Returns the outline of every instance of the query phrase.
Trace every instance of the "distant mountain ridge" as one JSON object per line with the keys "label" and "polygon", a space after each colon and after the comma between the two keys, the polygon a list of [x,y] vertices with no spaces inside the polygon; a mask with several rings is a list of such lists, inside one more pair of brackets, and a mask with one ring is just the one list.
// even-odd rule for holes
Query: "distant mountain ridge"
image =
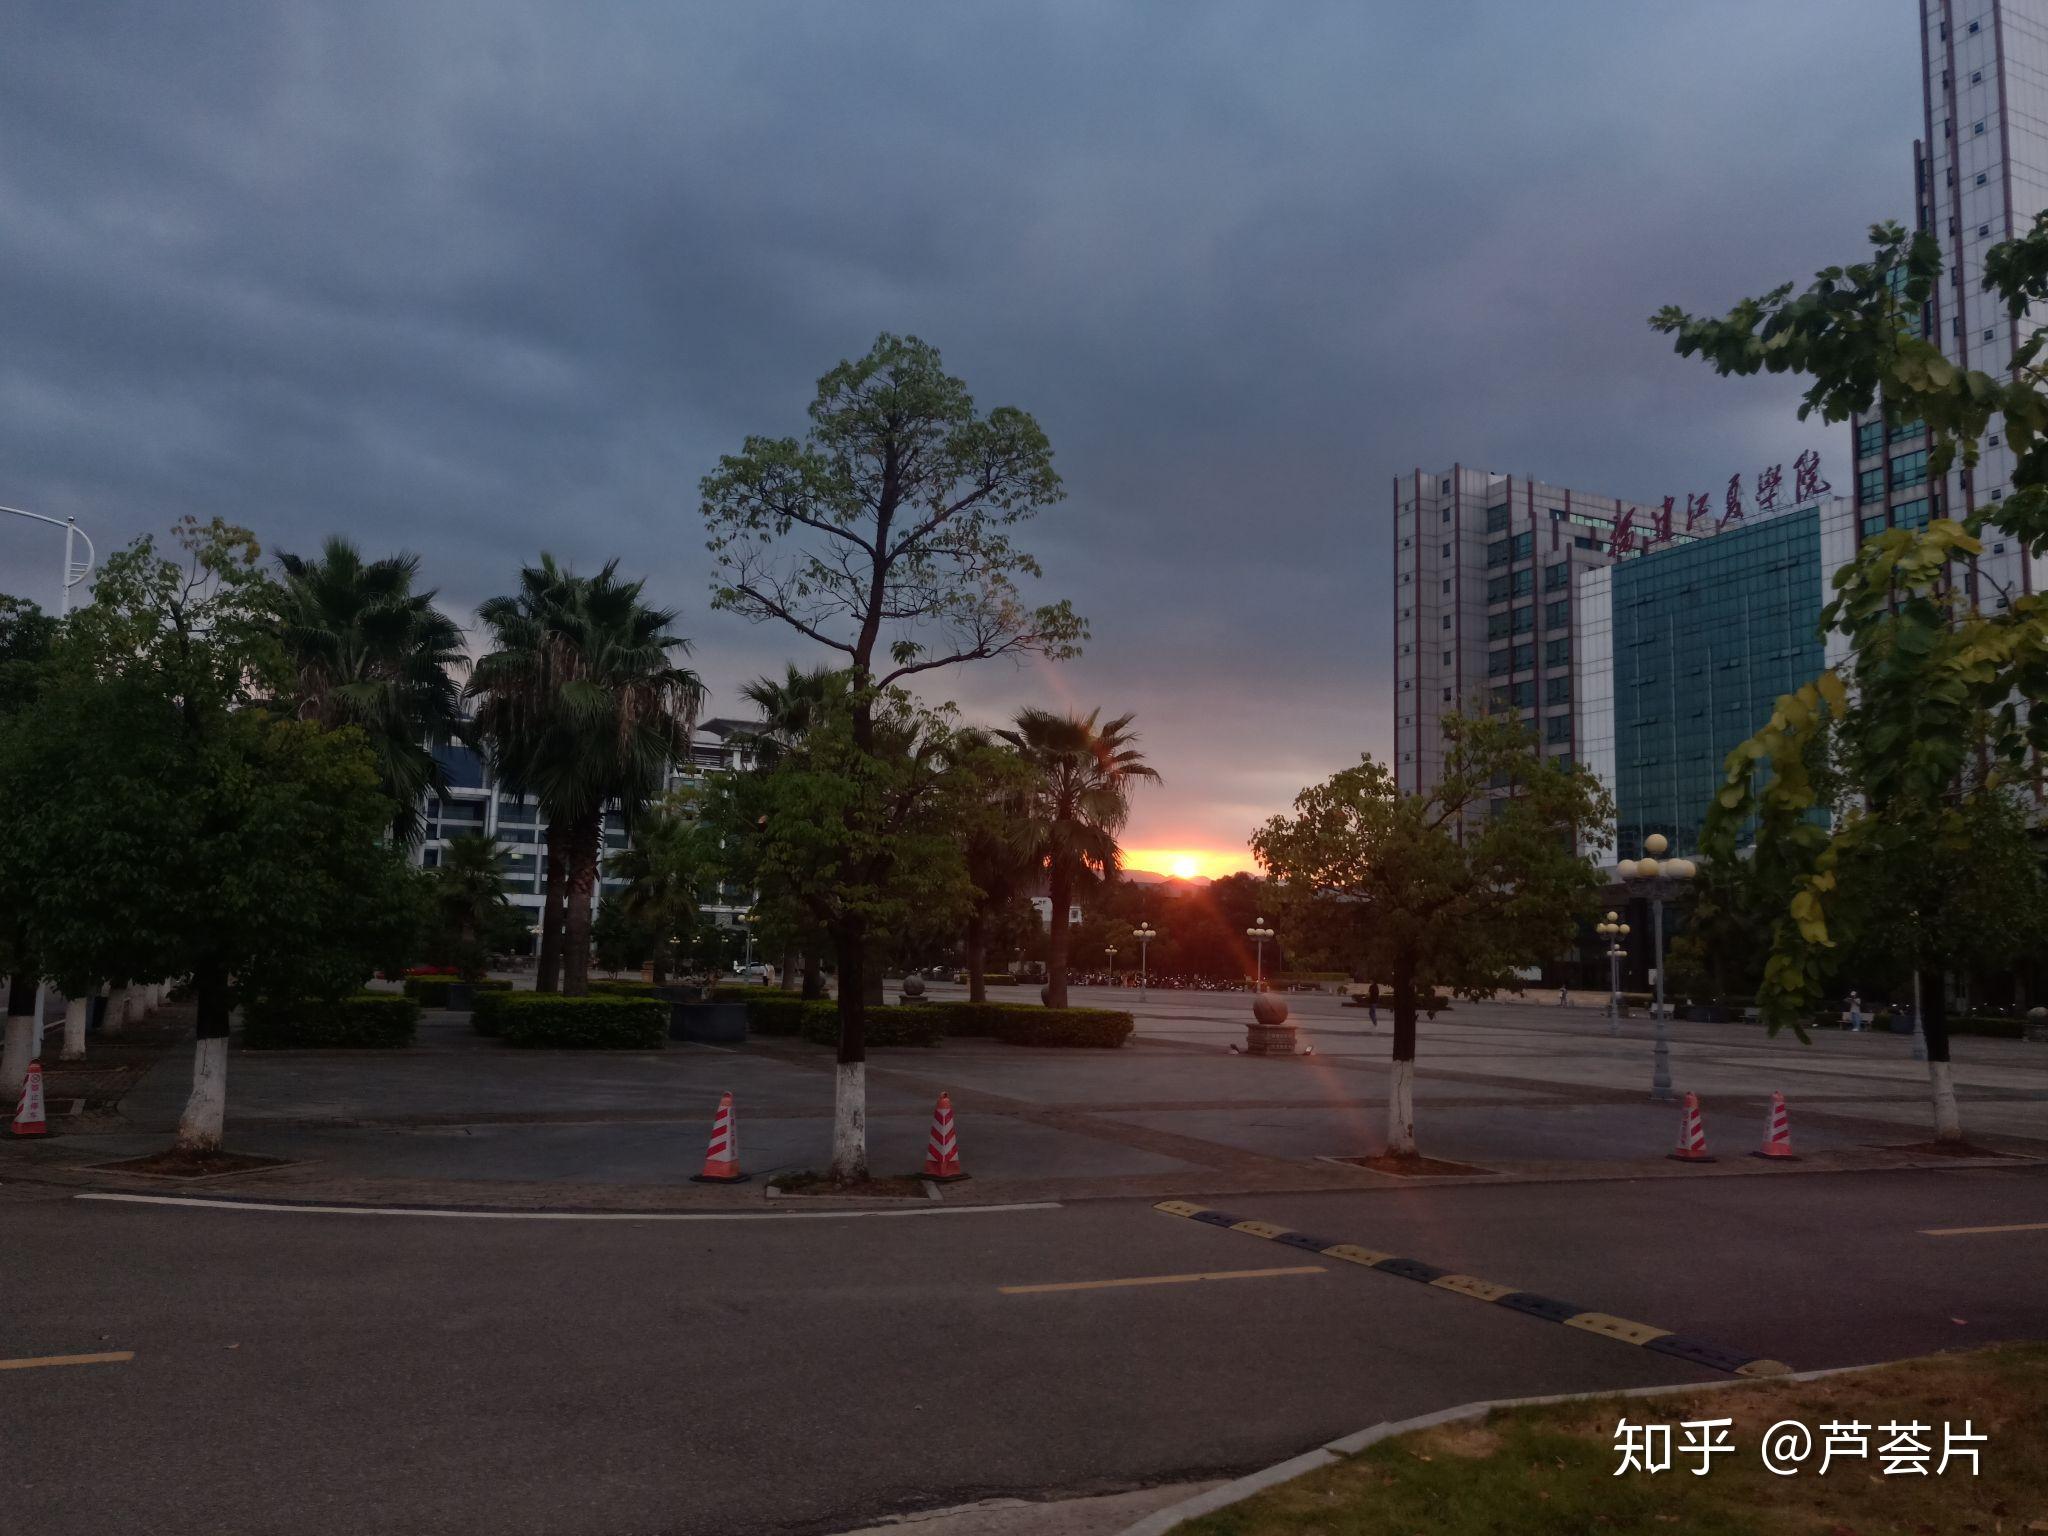
{"label": "distant mountain ridge", "polygon": [[1207,887],[1212,883],[1207,876],[1182,877],[1151,871],[1128,869],[1122,871],[1121,879],[1135,885],[1161,888],[1162,894],[1179,895],[1192,890]]}

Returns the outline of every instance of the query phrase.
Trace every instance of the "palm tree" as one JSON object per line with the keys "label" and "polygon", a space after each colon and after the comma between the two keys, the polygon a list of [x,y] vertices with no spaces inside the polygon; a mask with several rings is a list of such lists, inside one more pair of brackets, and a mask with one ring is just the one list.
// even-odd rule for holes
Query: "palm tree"
{"label": "palm tree", "polygon": [[1048,1005],[1065,1008],[1069,908],[1073,893],[1117,872],[1121,856],[1117,836],[1128,817],[1130,785],[1139,779],[1158,782],[1160,777],[1134,748],[1130,713],[1098,726],[1099,709],[1084,717],[1028,707],[1018,714],[1014,728],[996,733],[1011,744],[1033,771],[1030,784],[1020,795],[1014,811],[1026,830],[1034,864],[1045,873],[1051,905],[1048,944]]}
{"label": "palm tree", "polygon": [[652,937],[653,980],[657,985],[666,984],[672,942],[691,937],[697,923],[706,867],[696,819],[687,804],[667,803],[655,809],[640,822],[631,845],[609,860],[608,873],[628,884],[616,898],[627,915]]}
{"label": "palm tree", "polygon": [[431,744],[447,738],[458,726],[458,691],[449,670],[462,661],[463,631],[434,605],[435,591],[415,592],[420,558],[408,553],[366,562],[351,540],[329,537],[316,559],[281,553],[278,560],[284,574],[278,629],[295,674],[290,702],[298,717],[331,729],[353,724],[364,731],[376,757],[382,790],[393,803],[393,839],[410,846],[421,836],[423,794],[446,786]]}
{"label": "palm tree", "polygon": [[482,977],[488,937],[511,909],[496,840],[483,834],[469,833],[451,837],[432,873],[434,906],[445,932],[452,938],[454,961],[463,980],[473,981]]}
{"label": "palm tree", "polygon": [[955,771],[967,777],[960,835],[967,876],[974,890],[967,908],[964,933],[970,1002],[985,1003],[987,950],[991,927],[1029,890],[1039,866],[1031,822],[1013,814],[1016,799],[1032,785],[1032,769],[1016,753],[998,745],[983,731],[971,728],[960,732],[954,742]]}
{"label": "palm tree", "polygon": [[591,919],[606,809],[616,805],[629,828],[684,754],[705,692],[696,673],[672,664],[671,652],[688,650],[688,641],[667,631],[676,613],[642,603],[643,582],[620,580],[615,559],[592,578],[575,577],[544,555],[540,566],[523,570],[519,594],[489,601],[478,611],[498,647],[473,670],[469,692],[480,701],[476,719],[506,780],[537,796],[549,820],[549,910],[544,916],[542,980],[547,979],[547,930],[554,925],[555,883],[560,865],[561,989],[574,996],[587,989]]}

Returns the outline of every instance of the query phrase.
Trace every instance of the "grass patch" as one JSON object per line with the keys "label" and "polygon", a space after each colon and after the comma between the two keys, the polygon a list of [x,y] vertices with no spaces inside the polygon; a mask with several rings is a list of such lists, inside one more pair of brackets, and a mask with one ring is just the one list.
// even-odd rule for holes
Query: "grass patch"
{"label": "grass patch", "polygon": [[855,1181],[838,1180],[827,1173],[805,1171],[778,1175],[773,1182],[777,1195],[870,1198],[928,1199],[921,1180],[915,1176],[884,1176]]}
{"label": "grass patch", "polygon": [[[2026,1344],[1931,1358],[1812,1382],[1773,1382],[1639,1399],[1609,1398],[1507,1411],[1382,1442],[1354,1457],[1177,1528],[1188,1536],[1460,1536],[1585,1536],[1590,1533],[1672,1536],[1879,1536],[1883,1533],[2039,1531],[2048,1520],[2048,1345]],[[1734,1452],[1717,1457],[1708,1476],[1693,1476],[1694,1459],[1677,1457],[1667,1473],[1616,1476],[1615,1423],[1624,1415],[1633,1423],[1731,1417]],[[1800,1473],[1782,1477],[1766,1472],[1758,1452],[1764,1430],[1789,1418],[1813,1431],[1815,1451]],[[1931,1425],[1929,1475],[1883,1475],[1884,1424],[1915,1421]],[[1870,1458],[1837,1461],[1824,1476],[1817,1474],[1824,1424],[1855,1421],[1869,1426]],[[1970,1477],[1966,1460],[1938,1477],[1943,1424],[1965,1421],[1988,1439],[1976,1445],[1981,1475]]]}

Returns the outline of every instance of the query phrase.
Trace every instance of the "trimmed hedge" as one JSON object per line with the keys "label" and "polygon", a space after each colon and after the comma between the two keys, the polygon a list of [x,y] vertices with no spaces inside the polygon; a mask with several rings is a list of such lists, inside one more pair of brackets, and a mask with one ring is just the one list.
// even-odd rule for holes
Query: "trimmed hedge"
{"label": "trimmed hedge", "polygon": [[[864,1042],[867,1047],[936,1046],[946,1035],[946,1019],[941,1005],[926,1004],[869,1006],[865,1011]],[[814,1044],[837,1046],[839,1039],[839,1022],[836,1001],[820,1000],[801,1005],[799,1036]]]}
{"label": "trimmed hedge", "polygon": [[[446,1008],[450,986],[460,983],[456,976],[408,976],[403,984],[404,995],[426,1008]],[[473,997],[478,997],[487,992],[503,992],[512,990],[512,981],[485,979],[470,983]]]}
{"label": "trimmed hedge", "polygon": [[[766,1036],[794,1036],[800,1033],[805,1008],[819,1004],[808,1003],[796,994],[768,991],[745,999],[750,1033]],[[822,1004],[833,1009],[836,1017],[836,1004]]]}
{"label": "trimmed hedge", "polygon": [[670,1006],[660,1000],[598,995],[563,997],[555,994],[515,993],[495,996],[488,1011],[490,1027],[479,1031],[497,1036],[510,1046],[536,1048],[656,1050],[666,1045]]}
{"label": "trimmed hedge", "polygon": [[1041,1006],[1010,1004],[983,1004],[977,1011],[987,1016],[987,1033],[1003,1044],[1046,1047],[1117,1048],[1134,1032],[1134,1020],[1130,1012],[1092,1008],[1055,1009]]}
{"label": "trimmed hedge", "polygon": [[376,1049],[405,1047],[413,1042],[421,1009],[417,1000],[397,994],[368,992],[338,999],[305,999],[289,1001],[251,1000],[243,1006],[242,1045],[250,1049]]}
{"label": "trimmed hedge", "polygon": [[[1113,1048],[1122,1045],[1135,1029],[1131,1013],[1091,1008],[1050,1009],[1034,1004],[946,1002],[870,1007],[866,1013],[866,1043],[871,1046],[935,1045],[944,1037],[987,1037],[1009,1044],[1056,1047]],[[829,1000],[806,1002],[790,994],[772,994],[747,999],[749,1031],[760,1036],[798,1036],[815,1044],[836,1045],[838,1038],[837,1004]]]}

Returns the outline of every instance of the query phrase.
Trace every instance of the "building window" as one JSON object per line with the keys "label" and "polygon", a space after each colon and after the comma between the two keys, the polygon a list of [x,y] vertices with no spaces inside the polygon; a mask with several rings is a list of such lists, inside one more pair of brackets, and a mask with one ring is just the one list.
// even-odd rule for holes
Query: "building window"
{"label": "building window", "polygon": [[1549,680],[1546,686],[1547,700],[1553,704],[1561,704],[1570,702],[1572,695],[1570,678],[1566,676]]}
{"label": "building window", "polygon": [[1533,592],[1534,580],[1534,572],[1532,567],[1525,567],[1512,572],[1512,595],[1519,597],[1529,595]]}
{"label": "building window", "polygon": [[1535,683],[1531,680],[1512,684],[1510,688],[1511,703],[1517,708],[1533,708],[1535,703]]}
{"label": "building window", "polygon": [[1982,334],[1982,339],[1986,342],[1993,341],[1995,333],[1993,329],[1987,328]]}
{"label": "building window", "polygon": [[1487,598],[1489,603],[1506,601],[1509,597],[1510,577],[1505,573],[1488,579]]}
{"label": "building window", "polygon": [[1559,562],[1547,566],[1545,572],[1545,587],[1548,592],[1567,588],[1569,580],[1569,562]]}
{"label": "building window", "polygon": [[1895,424],[1890,431],[1890,439],[1894,444],[1906,438],[1920,435],[1925,429],[1925,423],[1920,419],[1916,418],[1911,420]]}
{"label": "building window", "polygon": [[1533,666],[1534,652],[1533,642],[1516,645],[1512,649],[1512,671],[1527,670]]}
{"label": "building window", "polygon": [[1490,615],[1488,622],[1488,639],[1500,639],[1508,637],[1511,628],[1510,615],[1506,612]]}
{"label": "building window", "polygon": [[[1987,184],[1987,174],[1981,172],[1976,174],[1975,179],[1975,186],[1982,187]],[[1960,273],[1958,277],[1960,280]]]}
{"label": "building window", "polygon": [[1883,498],[1885,488],[1884,467],[1881,465],[1859,472],[1858,491],[1859,502],[1867,503],[1880,502]]}
{"label": "building window", "polygon": [[1449,703],[1452,697],[1452,691],[1449,687],[1442,689],[1441,696],[1442,702]]}
{"label": "building window", "polygon": [[1450,557],[1452,553],[1452,545],[1449,543],[1444,543],[1441,547],[1441,555],[1446,558]]}
{"label": "building window", "polygon": [[1888,525],[1886,515],[1881,511],[1861,519],[1860,527],[1862,537],[1866,539],[1884,531]]}
{"label": "building window", "polygon": [[1983,76],[1981,71],[1973,71],[1971,77],[1971,82],[1973,85],[1982,83]]}
{"label": "building window", "polygon": [[1892,525],[1909,528],[1924,528],[1929,521],[1930,503],[1928,498],[1924,497],[1897,504],[1892,510]]}
{"label": "building window", "polygon": [[1450,666],[1452,662],[1452,654],[1449,650],[1441,653],[1442,664],[1445,666]]}
{"label": "building window", "polygon": [[1511,634],[1523,634],[1532,632],[1534,627],[1534,610],[1532,605],[1523,605],[1512,610]]}
{"label": "building window", "polygon": [[1569,713],[1550,716],[1546,721],[1545,734],[1546,743],[1552,745],[1569,743],[1572,735],[1572,722]]}
{"label": "building window", "polygon": [[1974,124],[1974,135],[1983,135],[1985,132],[1985,122],[1981,120]]}
{"label": "building window", "polygon": [[1442,617],[1440,627],[1445,630],[1449,630],[1452,626],[1453,620],[1452,615],[1447,614]]}
{"label": "building window", "polygon": [[1503,648],[1489,652],[1488,677],[1499,677],[1508,675],[1511,670],[1511,653],[1509,649]]}
{"label": "building window", "polygon": [[1511,542],[1514,560],[1526,559],[1531,555],[1533,548],[1533,532],[1525,531],[1514,536]]}
{"label": "building window", "polygon": [[1568,664],[1570,660],[1570,639],[1568,635],[1547,640],[1545,648],[1545,666],[1556,666]]}
{"label": "building window", "polygon": [[1449,578],[1444,578],[1441,582],[1441,592],[1448,595],[1452,589],[1452,580]]}
{"label": "building window", "polygon": [[1892,485],[1895,489],[1910,487],[1924,483],[1927,477],[1928,452],[1924,449],[1894,457],[1891,461]]}
{"label": "building window", "polygon": [[1860,423],[1857,429],[1857,453],[1859,458],[1872,456],[1882,451],[1885,438],[1885,427],[1882,419],[1872,419]]}
{"label": "building window", "polygon": [[1978,233],[1979,237],[1988,237],[1990,232],[1990,227],[1988,223],[1982,224],[1978,227]]}
{"label": "building window", "polygon": [[1556,600],[1545,605],[1545,629],[1567,626],[1569,622],[1570,609],[1568,600]]}
{"label": "building window", "polygon": [[1492,534],[1507,532],[1509,521],[1509,506],[1505,503],[1487,508],[1487,533]]}
{"label": "building window", "polygon": [[1488,545],[1487,564],[1489,568],[1504,566],[1510,562],[1510,540],[1499,540]]}

